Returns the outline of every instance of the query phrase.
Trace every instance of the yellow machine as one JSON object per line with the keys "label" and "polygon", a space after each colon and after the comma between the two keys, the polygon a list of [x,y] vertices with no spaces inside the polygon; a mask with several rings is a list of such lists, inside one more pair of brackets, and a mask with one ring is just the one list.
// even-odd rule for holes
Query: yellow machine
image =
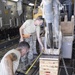
{"label": "yellow machine", "polygon": [[38,16],[42,16],[42,10],[39,6],[38,11],[38,13],[34,14],[33,12],[33,17],[35,20]]}

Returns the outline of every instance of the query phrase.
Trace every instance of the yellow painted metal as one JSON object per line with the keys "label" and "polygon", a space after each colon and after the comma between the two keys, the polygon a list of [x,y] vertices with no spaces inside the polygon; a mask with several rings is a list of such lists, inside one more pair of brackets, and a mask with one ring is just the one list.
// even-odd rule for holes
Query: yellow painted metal
{"label": "yellow painted metal", "polygon": [[42,16],[42,9],[40,8],[38,8],[38,13],[33,15],[34,20],[35,19],[39,16]]}

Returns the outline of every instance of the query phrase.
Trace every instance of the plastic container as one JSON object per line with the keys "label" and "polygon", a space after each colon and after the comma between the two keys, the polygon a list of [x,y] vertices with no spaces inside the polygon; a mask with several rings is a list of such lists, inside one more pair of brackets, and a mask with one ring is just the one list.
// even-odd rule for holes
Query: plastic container
{"label": "plastic container", "polygon": [[62,50],[61,53],[62,57],[65,58],[71,59],[72,57],[72,48],[73,40],[73,36],[64,36],[62,40],[62,44],[61,49]]}

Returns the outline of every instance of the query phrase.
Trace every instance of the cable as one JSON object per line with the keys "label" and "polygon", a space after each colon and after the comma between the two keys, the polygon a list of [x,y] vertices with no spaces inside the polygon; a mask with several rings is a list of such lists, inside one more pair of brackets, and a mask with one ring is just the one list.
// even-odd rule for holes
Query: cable
{"label": "cable", "polygon": [[42,50],[42,51],[37,57],[33,63],[25,73],[26,74],[28,74],[31,69],[37,61],[42,54],[44,50]]}

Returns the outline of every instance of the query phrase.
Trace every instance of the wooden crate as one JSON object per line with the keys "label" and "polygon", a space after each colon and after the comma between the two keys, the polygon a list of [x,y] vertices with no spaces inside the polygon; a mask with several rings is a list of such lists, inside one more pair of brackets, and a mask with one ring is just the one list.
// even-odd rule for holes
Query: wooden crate
{"label": "wooden crate", "polygon": [[63,35],[73,35],[74,33],[74,18],[72,17],[71,21],[67,21],[67,16],[65,16],[65,21],[60,23],[61,27],[61,30]]}
{"label": "wooden crate", "polygon": [[59,58],[40,58],[39,73],[39,75],[58,75],[59,63]]}

